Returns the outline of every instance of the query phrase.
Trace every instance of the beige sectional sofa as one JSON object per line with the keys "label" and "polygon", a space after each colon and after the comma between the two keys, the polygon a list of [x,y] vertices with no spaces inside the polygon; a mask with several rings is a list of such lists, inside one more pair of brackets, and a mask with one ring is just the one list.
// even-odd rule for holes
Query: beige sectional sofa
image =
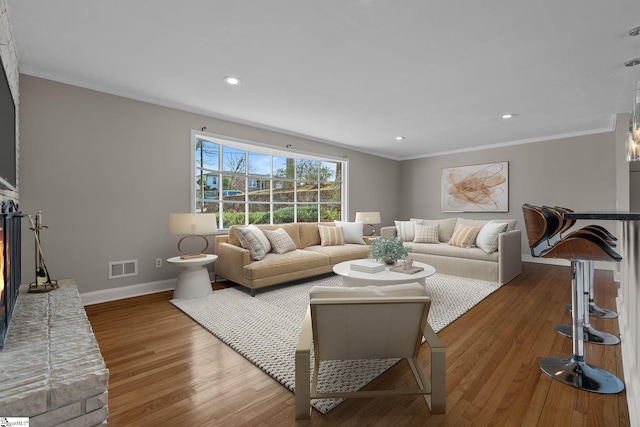
{"label": "beige sectional sofa", "polygon": [[[521,253],[521,231],[515,228],[516,220],[505,220],[483,221],[458,218],[452,218],[440,220],[433,220],[413,218],[409,221],[396,221],[396,226],[382,227],[381,232],[381,237],[400,237],[412,250],[409,258],[432,265],[440,273],[497,282],[504,284],[510,281],[522,272]],[[467,248],[449,244],[457,226],[477,227],[479,233],[488,222],[492,222],[485,231],[498,223],[506,223],[506,231],[492,234],[486,232],[475,237],[485,237],[489,234],[491,241],[471,242],[472,246]],[[410,230],[417,224],[429,226],[438,225],[437,243],[417,243]],[[493,243],[493,248],[486,247],[488,243]]]}
{"label": "beige sectional sofa", "polygon": [[256,289],[285,282],[330,272],[335,264],[348,260],[367,258],[370,248],[363,240],[361,244],[347,243],[342,245],[322,246],[319,229],[319,225],[334,227],[335,223],[291,223],[276,225],[257,225],[258,229],[272,231],[281,228],[287,233],[295,245],[295,250],[280,254],[269,252],[261,260],[253,260],[250,251],[244,248],[235,231],[236,228],[246,228],[242,226],[231,226],[228,235],[222,235],[216,236],[215,244],[218,257],[215,267],[216,275],[250,288],[253,296]]}

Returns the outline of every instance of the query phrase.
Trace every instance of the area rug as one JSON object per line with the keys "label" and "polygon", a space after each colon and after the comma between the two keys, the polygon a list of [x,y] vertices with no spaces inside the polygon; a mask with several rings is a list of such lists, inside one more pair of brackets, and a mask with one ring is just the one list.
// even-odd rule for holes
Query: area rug
{"label": "area rug", "polygon": [[[205,297],[170,301],[177,307],[206,329],[290,390],[295,393],[295,349],[309,300],[309,290],[313,285],[328,286],[341,286],[341,277],[330,274],[312,280],[300,281],[259,290],[255,297],[251,297],[248,290],[240,286],[217,291]],[[438,332],[499,288],[499,283],[464,278],[436,273],[426,279],[426,287],[432,302],[428,320],[434,331]],[[340,361],[322,362],[318,382],[318,390],[353,391],[360,389],[394,364],[397,360]],[[339,404],[343,399],[318,399],[311,402],[312,406],[324,414]]]}

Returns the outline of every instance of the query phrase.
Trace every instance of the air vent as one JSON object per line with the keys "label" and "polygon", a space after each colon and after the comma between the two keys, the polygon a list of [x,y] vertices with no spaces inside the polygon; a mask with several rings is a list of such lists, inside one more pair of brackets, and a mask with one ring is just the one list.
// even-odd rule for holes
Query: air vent
{"label": "air vent", "polygon": [[128,261],[109,262],[109,279],[113,279],[131,276],[134,276],[138,274],[138,260],[126,260]]}

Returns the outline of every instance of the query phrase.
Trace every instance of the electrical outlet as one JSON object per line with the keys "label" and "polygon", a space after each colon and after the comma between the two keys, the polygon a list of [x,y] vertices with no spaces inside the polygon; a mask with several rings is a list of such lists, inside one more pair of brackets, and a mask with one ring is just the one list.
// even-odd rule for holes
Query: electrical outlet
{"label": "electrical outlet", "polygon": [[156,261],[156,267],[158,268],[162,267],[162,258],[157,258]]}

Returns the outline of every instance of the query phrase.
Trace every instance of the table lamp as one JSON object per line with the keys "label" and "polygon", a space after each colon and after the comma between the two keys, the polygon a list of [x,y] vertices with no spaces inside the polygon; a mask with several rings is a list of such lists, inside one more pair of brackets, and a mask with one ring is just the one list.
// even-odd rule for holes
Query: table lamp
{"label": "table lamp", "polygon": [[371,227],[371,230],[370,234],[363,234],[368,237],[376,235],[376,230],[373,224],[381,224],[381,218],[379,212],[356,212],[355,221],[361,221],[365,224],[363,225]]}
{"label": "table lamp", "polygon": [[[217,231],[215,214],[195,214],[178,213],[174,214],[170,214],[169,221],[168,233],[178,235],[186,235],[179,240],[177,247],[179,252],[183,255],[179,256],[183,259],[201,258],[206,257],[205,253],[208,249],[209,243],[207,239],[204,235],[208,234],[212,234]],[[205,246],[200,253],[190,254],[182,250],[181,245],[186,238],[201,237],[205,242]]]}

